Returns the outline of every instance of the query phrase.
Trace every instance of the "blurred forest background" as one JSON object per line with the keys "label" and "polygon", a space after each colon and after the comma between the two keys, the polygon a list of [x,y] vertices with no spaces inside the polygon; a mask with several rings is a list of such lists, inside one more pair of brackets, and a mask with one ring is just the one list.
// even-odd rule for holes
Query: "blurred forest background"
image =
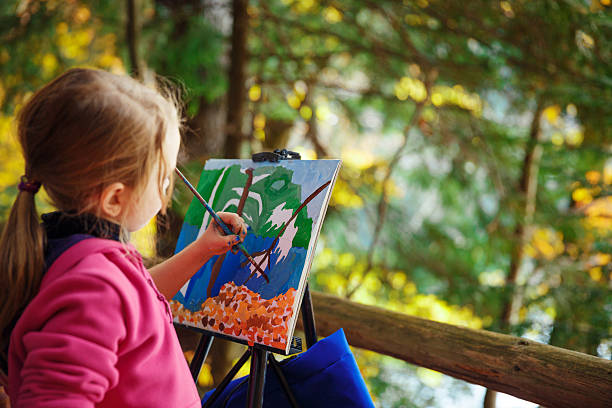
{"label": "blurred forest background", "polygon": [[[23,165],[14,136],[14,114],[35,90],[71,66],[89,66],[132,75],[150,84],[160,74],[181,89],[186,126],[181,164],[195,183],[205,160],[211,157],[250,157],[251,153],[285,147],[300,152],[303,158],[342,158],[343,165],[318,245],[310,281],[312,288],[364,303],[443,322],[508,333],[609,359],[612,352],[612,13],[611,0],[469,0],[156,0],[98,1],[90,0],[5,0],[0,6],[0,222],[12,204]],[[357,349],[356,358],[378,407],[482,406],[484,389],[405,362]],[[179,185],[164,228],[152,224],[135,238],[146,255],[170,255],[191,196]],[[221,378],[209,365],[199,380],[204,387]],[[42,196],[39,208],[49,210]],[[157,235],[154,246],[145,237]]]}

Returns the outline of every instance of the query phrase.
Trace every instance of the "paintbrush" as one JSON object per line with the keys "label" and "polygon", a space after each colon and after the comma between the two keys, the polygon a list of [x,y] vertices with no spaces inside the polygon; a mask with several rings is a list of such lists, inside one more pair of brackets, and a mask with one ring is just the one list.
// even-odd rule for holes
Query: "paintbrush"
{"label": "paintbrush", "polygon": [[[180,171],[178,168],[174,168],[176,172],[182,180],[194,195],[201,203],[213,218],[220,227],[225,235],[235,235],[215,212],[199,193]],[[237,250],[243,253],[249,261],[264,278],[268,284],[269,283],[269,279],[265,272],[261,268],[256,262],[252,256],[248,253],[244,246],[240,243],[233,246],[232,249]]]}

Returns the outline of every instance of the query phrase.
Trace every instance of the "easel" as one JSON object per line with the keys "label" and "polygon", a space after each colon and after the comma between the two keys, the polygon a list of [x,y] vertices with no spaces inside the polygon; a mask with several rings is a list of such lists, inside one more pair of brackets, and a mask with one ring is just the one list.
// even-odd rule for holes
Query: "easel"
{"label": "easel", "polygon": [[[270,351],[258,345],[249,347],[219,384],[213,393],[202,406],[206,408],[212,406],[234,377],[250,357],[251,361],[247,392],[247,408],[261,408],[263,404],[263,396],[266,374],[266,364],[270,365],[274,370],[285,393],[292,407],[296,408],[300,407],[283,373],[280,365]],[[316,343],[317,339],[312,302],[308,284],[307,283],[301,305],[301,311],[307,347],[311,347]],[[211,348],[214,334],[204,333],[200,340],[189,368],[193,378],[197,382],[202,366]],[[276,162],[283,160],[301,160],[300,154],[283,149],[277,149],[273,152],[264,152],[255,154],[251,157],[256,163],[265,161]],[[294,337],[292,343],[289,354],[294,354],[302,351],[301,339]]]}

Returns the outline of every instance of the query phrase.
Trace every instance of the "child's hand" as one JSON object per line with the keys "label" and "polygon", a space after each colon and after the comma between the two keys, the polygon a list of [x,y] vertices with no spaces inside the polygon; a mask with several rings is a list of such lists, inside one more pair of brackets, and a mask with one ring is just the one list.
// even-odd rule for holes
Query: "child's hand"
{"label": "child's hand", "polygon": [[205,232],[198,240],[204,251],[211,255],[219,255],[224,253],[231,249],[231,247],[243,241],[247,232],[247,225],[241,217],[234,213],[222,212],[216,213],[221,219],[236,235],[225,235],[220,226],[213,219],[208,226]]}

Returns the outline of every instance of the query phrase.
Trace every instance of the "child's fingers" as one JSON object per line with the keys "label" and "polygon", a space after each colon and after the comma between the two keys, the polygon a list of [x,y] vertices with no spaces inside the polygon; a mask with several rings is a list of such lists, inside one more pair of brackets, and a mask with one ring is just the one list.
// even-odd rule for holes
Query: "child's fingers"
{"label": "child's fingers", "polygon": [[235,236],[229,236],[232,238],[227,240],[227,244],[232,253],[235,254],[239,251],[236,245],[242,242],[243,238],[237,235],[233,235]]}
{"label": "child's fingers", "polygon": [[232,213],[219,212],[218,215],[222,220],[235,234],[239,235],[244,238],[247,232],[247,225],[241,217],[236,214]]}

